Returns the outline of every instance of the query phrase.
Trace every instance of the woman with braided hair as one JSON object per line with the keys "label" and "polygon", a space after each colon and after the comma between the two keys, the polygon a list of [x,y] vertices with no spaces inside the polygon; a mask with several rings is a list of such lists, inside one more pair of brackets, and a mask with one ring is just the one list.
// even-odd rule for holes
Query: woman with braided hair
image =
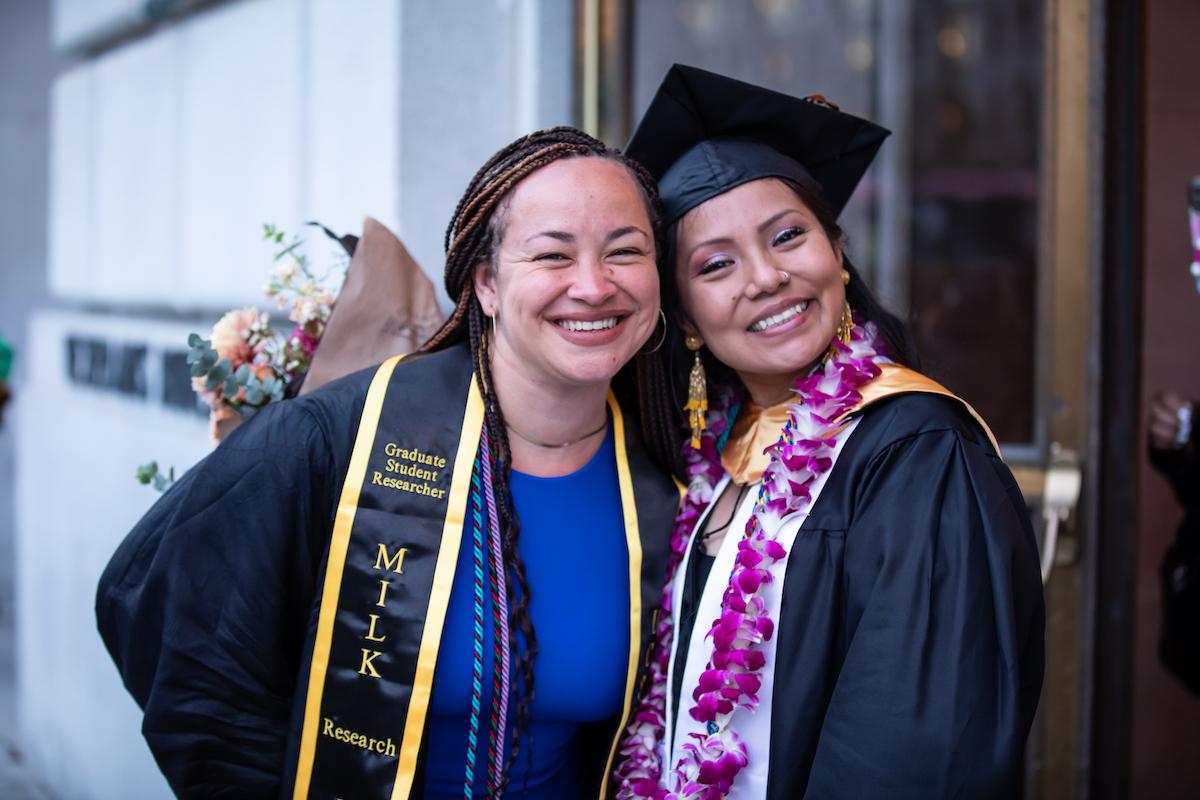
{"label": "woman with braided hair", "polygon": [[787,800],[798,798],[1012,798],[1020,795],[1023,749],[1040,693],[1043,664],[1043,608],[1037,551],[1022,497],[984,422],[961,400],[917,371],[902,323],[880,306],[849,262],[837,217],[888,132],[817,97],[799,99],[678,64],[668,74],[627,150],[658,178],[671,247],[663,263],[664,311],[671,324],[658,369],[648,364],[646,434],[664,461],[675,460],[688,489],[676,526],[656,645],[637,714],[623,739],[614,779],[617,798]]}
{"label": "woman with braided hair", "polygon": [[617,734],[627,723],[649,643],[678,493],[668,478],[650,464],[610,385],[621,373],[625,394],[633,391],[625,369],[658,327],[659,206],[653,183],[639,166],[577,130],[557,127],[521,138],[492,157],[473,177],[447,229],[445,284],[456,305],[447,323],[418,351],[262,410],[168,491],[125,540],[102,577],[96,605],[100,629],[128,687],[145,712],[143,733],[174,791],[181,797],[298,798],[600,797],[607,792]]}

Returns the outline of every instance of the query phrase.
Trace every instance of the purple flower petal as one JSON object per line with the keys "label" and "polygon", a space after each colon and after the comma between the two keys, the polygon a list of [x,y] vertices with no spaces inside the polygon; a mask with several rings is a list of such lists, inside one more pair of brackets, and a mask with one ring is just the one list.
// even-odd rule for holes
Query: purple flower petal
{"label": "purple flower petal", "polygon": [[746,593],[751,594],[757,591],[762,583],[764,576],[760,570],[754,569],[744,569],[735,579],[740,589]]}

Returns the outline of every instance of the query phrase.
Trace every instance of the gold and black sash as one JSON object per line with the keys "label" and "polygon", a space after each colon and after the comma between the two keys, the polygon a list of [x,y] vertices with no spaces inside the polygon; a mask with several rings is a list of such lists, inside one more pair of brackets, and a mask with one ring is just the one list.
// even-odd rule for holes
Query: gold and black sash
{"label": "gold and black sash", "polygon": [[[471,471],[483,423],[483,404],[467,360],[450,351],[406,361],[397,368],[398,356],[380,365],[369,388],[333,524],[305,678],[295,775],[290,794],[293,800],[317,798],[408,800],[421,795],[416,780],[438,651],[462,536]],[[610,398],[629,559],[630,650],[624,710],[612,742],[628,716],[652,628],[650,616],[661,588],[672,521],[678,497],[670,481],[642,458],[628,458],[639,449],[636,432],[627,430],[617,402]],[[598,758],[611,761],[612,751],[608,748]]]}
{"label": "gold and black sash", "polygon": [[483,418],[483,404],[468,370],[424,370],[419,386],[395,369],[399,356],[379,367],[368,392],[335,518],[326,564],[316,631],[312,646],[293,798],[407,798],[410,793],[429,704],[434,668],[461,538],[471,467],[477,450]]}

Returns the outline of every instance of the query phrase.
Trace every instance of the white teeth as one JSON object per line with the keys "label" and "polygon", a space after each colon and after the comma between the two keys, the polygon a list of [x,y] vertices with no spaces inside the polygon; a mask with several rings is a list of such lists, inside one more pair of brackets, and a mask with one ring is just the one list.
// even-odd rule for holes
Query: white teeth
{"label": "white teeth", "polygon": [[802,301],[796,305],[782,312],[755,323],[748,328],[753,332],[761,332],[782,324],[807,309],[810,301]]}
{"label": "white teeth", "polygon": [[572,320],[559,320],[556,324],[570,331],[593,331],[609,329],[615,327],[618,321],[616,317],[592,321]]}

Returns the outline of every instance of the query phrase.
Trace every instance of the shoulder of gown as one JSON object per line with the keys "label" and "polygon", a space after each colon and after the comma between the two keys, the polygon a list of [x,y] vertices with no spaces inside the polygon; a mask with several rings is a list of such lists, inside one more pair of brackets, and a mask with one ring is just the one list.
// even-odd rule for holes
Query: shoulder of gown
{"label": "shoulder of gown", "polygon": [[119,546],[99,580],[96,598],[97,626],[128,690],[144,711],[143,734],[174,792],[181,797],[276,797],[288,747],[289,725],[332,519],[374,368],[338,379],[303,397],[270,404],[257,412],[163,494]]}
{"label": "shoulder of gown", "polygon": [[[961,404],[952,398],[920,394],[897,396],[868,407],[845,446],[789,560],[779,631],[776,696],[823,698],[820,710],[774,708],[772,741],[809,742],[811,748],[772,768],[770,798],[793,796],[851,796],[1004,798],[1018,790],[1024,744],[1040,693],[1043,670],[1044,611],[1036,545],[1026,507],[1013,478],[980,427]],[[804,603],[788,602],[797,590],[805,596]]]}
{"label": "shoulder of gown", "polygon": [[847,441],[820,496],[811,511],[805,527],[840,531],[848,527],[860,493],[894,453],[921,443],[913,440],[928,439],[952,440],[971,450],[973,459],[980,465],[986,464],[1002,486],[1010,504],[1024,509],[1024,500],[1013,476],[993,447],[987,434],[960,400],[952,397],[928,393],[905,393],[880,400],[857,413],[858,424]]}
{"label": "shoulder of gown", "polygon": [[[258,539],[274,526],[268,524],[274,516],[289,513],[279,505],[291,493],[304,488],[312,501],[311,490],[337,471],[338,462],[344,462],[356,428],[373,370],[368,370],[334,381],[308,396],[270,404],[254,414],[165,492],[121,543],[102,576],[97,601],[102,633],[107,634],[104,623],[126,592],[136,588],[154,561],[165,540],[185,536],[196,516],[204,517],[204,546],[243,546]],[[216,533],[232,528],[242,528],[241,540],[226,540]],[[244,494],[259,501],[234,505]]]}
{"label": "shoulder of gown", "polygon": [[859,413],[861,421],[853,437],[862,440],[869,435],[875,436],[876,447],[885,447],[912,436],[937,431],[953,431],[968,441],[987,446],[987,450],[992,450],[987,434],[971,414],[964,402],[955,397],[925,392],[911,392],[891,396],[868,406]]}

